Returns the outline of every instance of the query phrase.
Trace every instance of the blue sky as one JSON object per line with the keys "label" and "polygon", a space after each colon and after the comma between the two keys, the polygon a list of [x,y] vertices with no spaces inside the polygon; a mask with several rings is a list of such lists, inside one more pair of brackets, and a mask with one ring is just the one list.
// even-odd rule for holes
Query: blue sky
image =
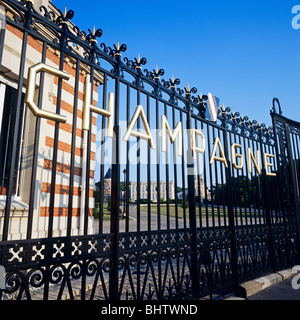
{"label": "blue sky", "polygon": [[65,5],[76,12],[72,21],[83,31],[94,26],[103,30],[101,41],[112,47],[118,40],[128,46],[127,52],[122,55],[132,59],[139,53],[148,60],[145,68],[152,69],[157,65],[165,70],[165,79],[169,79],[173,74],[181,80],[180,88],[185,87],[187,82],[203,93],[212,92],[227,106],[254,119],[271,125],[270,111],[273,97],[279,98],[285,116],[300,121],[299,95],[300,83],[300,30],[293,30],[291,23],[293,16],[292,7],[300,3],[291,0],[213,1],[204,0],[192,1],[156,1],[91,1],[53,0],[54,4],[63,10]]}

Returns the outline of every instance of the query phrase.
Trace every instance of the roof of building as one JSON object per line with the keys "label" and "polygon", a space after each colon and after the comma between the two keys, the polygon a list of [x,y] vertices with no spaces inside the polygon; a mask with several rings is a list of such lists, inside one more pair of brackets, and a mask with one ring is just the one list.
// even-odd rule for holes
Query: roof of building
{"label": "roof of building", "polygon": [[110,167],[104,177],[104,179],[111,179],[112,177],[111,169]]}

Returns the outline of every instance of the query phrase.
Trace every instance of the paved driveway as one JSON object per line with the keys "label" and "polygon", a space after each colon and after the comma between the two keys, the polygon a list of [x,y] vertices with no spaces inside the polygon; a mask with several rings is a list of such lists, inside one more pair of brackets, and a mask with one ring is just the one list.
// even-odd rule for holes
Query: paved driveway
{"label": "paved driveway", "polygon": [[[137,231],[137,205],[132,203],[129,207],[129,232],[133,232]],[[144,231],[148,230],[148,216],[147,207],[141,206],[140,215],[140,231]],[[151,213],[150,216],[151,230],[158,230],[158,215],[155,213]],[[167,229],[168,226],[167,217],[166,215],[160,215],[160,229]],[[103,233],[110,233],[110,221],[106,219],[103,223]],[[169,218],[170,229],[176,229],[176,220],[173,216]],[[121,219],[119,224],[120,228],[120,232],[125,232],[126,219]],[[183,219],[179,219],[179,223],[178,227],[182,228],[184,227],[183,223]],[[95,220],[95,227],[96,233],[98,229],[99,220]]]}
{"label": "paved driveway", "polygon": [[300,289],[297,290],[293,289],[291,284],[292,278],[291,278],[284,281],[274,285],[262,291],[261,291],[254,295],[249,297],[248,300],[300,300]]}

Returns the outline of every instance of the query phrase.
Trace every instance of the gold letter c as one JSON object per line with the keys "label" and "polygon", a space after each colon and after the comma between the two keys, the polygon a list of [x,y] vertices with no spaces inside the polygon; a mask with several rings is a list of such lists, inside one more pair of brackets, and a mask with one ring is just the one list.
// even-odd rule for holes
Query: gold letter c
{"label": "gold letter c", "polygon": [[35,116],[40,117],[58,122],[65,123],[67,119],[65,116],[40,109],[34,102],[34,98],[36,78],[37,73],[42,72],[46,72],[48,73],[66,80],[69,80],[70,76],[69,74],[65,72],[47,65],[43,63],[39,63],[29,68],[28,77],[28,82],[26,96],[26,102],[28,106],[32,112]]}

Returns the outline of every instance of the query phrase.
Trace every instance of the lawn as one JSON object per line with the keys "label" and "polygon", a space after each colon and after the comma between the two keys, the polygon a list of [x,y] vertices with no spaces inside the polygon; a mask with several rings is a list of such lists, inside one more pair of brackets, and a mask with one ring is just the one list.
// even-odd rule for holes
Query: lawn
{"label": "lawn", "polygon": [[[104,203],[103,206],[103,220],[110,220],[110,215],[111,217],[110,211],[106,208],[108,207],[108,203]],[[94,217],[95,215],[98,219],[99,218],[99,214],[100,208],[94,208]]]}
{"label": "lawn", "polygon": [[[110,220],[111,218],[111,213],[109,209],[108,211],[108,203],[103,203],[103,220]],[[99,215],[100,209],[99,207],[95,207],[94,210],[94,217],[97,219],[99,219]],[[121,204],[120,208],[122,211],[123,205],[123,204]]]}
{"label": "lawn", "polygon": [[[201,207],[201,211],[203,216],[207,213],[209,217],[212,217],[213,208],[212,207],[208,207],[206,212],[206,207]],[[176,208],[175,204],[170,204],[169,207],[169,215],[172,217],[176,217]],[[178,214],[178,218],[183,218],[184,216],[184,208],[180,205],[177,206]],[[168,209],[166,204],[160,204],[160,213],[164,215],[167,215],[167,211]],[[157,213],[157,209],[158,209],[156,204],[151,204],[151,212],[153,213]],[[185,210],[186,217],[189,217],[189,209],[188,206]],[[220,207],[220,216],[222,217],[224,213],[223,208],[224,207]],[[214,215],[218,215],[218,209],[214,207]],[[147,211],[147,206],[141,206],[141,210],[146,211]],[[198,215],[199,211],[199,207],[196,207],[196,212]],[[225,213],[226,215],[228,211],[227,208],[225,208]]]}
{"label": "lawn", "polygon": [[[208,216],[208,218],[212,218],[213,216],[223,218],[225,213],[226,217],[228,215],[228,211],[227,207],[219,206],[219,212],[217,206],[213,207],[209,206],[208,207],[202,206],[201,209],[202,218]],[[103,207],[103,220],[110,220],[111,217],[110,212],[107,208],[108,204],[104,202]],[[176,217],[176,204],[169,204],[169,213],[170,217]],[[177,208],[178,212],[178,219],[184,218],[184,209],[182,205],[178,204]],[[168,209],[167,204],[162,204],[161,202],[160,207],[160,214],[167,215],[167,211]],[[240,216],[245,217],[245,208],[237,208],[237,216],[240,217]],[[158,212],[157,204],[152,203],[150,209],[153,214]],[[140,207],[141,211],[148,212],[148,204],[141,204]],[[256,215],[257,218],[259,218],[259,211],[254,214],[254,210],[252,207],[251,214],[253,218]],[[189,208],[187,207],[185,210],[186,219],[189,217]],[[196,206],[196,215],[199,215],[199,206]],[[250,217],[249,208],[247,209],[248,213],[247,215],[249,219]],[[235,209],[234,214],[235,216]],[[96,210],[98,209],[93,209]]]}
{"label": "lawn", "polygon": [[[219,212],[217,206],[213,207],[209,206],[207,207],[203,206],[202,208],[201,206],[201,213],[204,218],[207,214],[210,219],[213,215],[217,218],[219,214],[221,219],[222,217],[223,219],[225,213],[226,217],[228,215],[228,211],[227,207],[219,206]],[[170,204],[169,207],[169,213],[170,217],[176,217],[176,208],[175,204]],[[184,208],[180,205],[177,206],[178,214],[178,218],[183,218],[184,216]],[[167,205],[165,204],[160,204],[160,213],[163,215],[167,215]],[[245,217],[245,208],[241,209],[237,208],[237,215],[239,218],[241,214],[241,212],[243,217]],[[157,213],[157,205],[155,204],[151,204],[151,212],[153,213]],[[147,213],[148,210],[147,205],[141,205],[141,210],[146,211]],[[186,217],[188,218],[189,216],[189,210],[188,206],[185,210]],[[198,216],[199,212],[199,206],[196,206],[196,213]],[[251,214],[253,218],[255,216],[253,207]],[[259,212],[256,212],[256,216],[258,219],[259,215]],[[247,209],[248,213],[247,216],[250,217],[249,209]],[[235,211],[234,209],[234,213],[235,215]]]}

